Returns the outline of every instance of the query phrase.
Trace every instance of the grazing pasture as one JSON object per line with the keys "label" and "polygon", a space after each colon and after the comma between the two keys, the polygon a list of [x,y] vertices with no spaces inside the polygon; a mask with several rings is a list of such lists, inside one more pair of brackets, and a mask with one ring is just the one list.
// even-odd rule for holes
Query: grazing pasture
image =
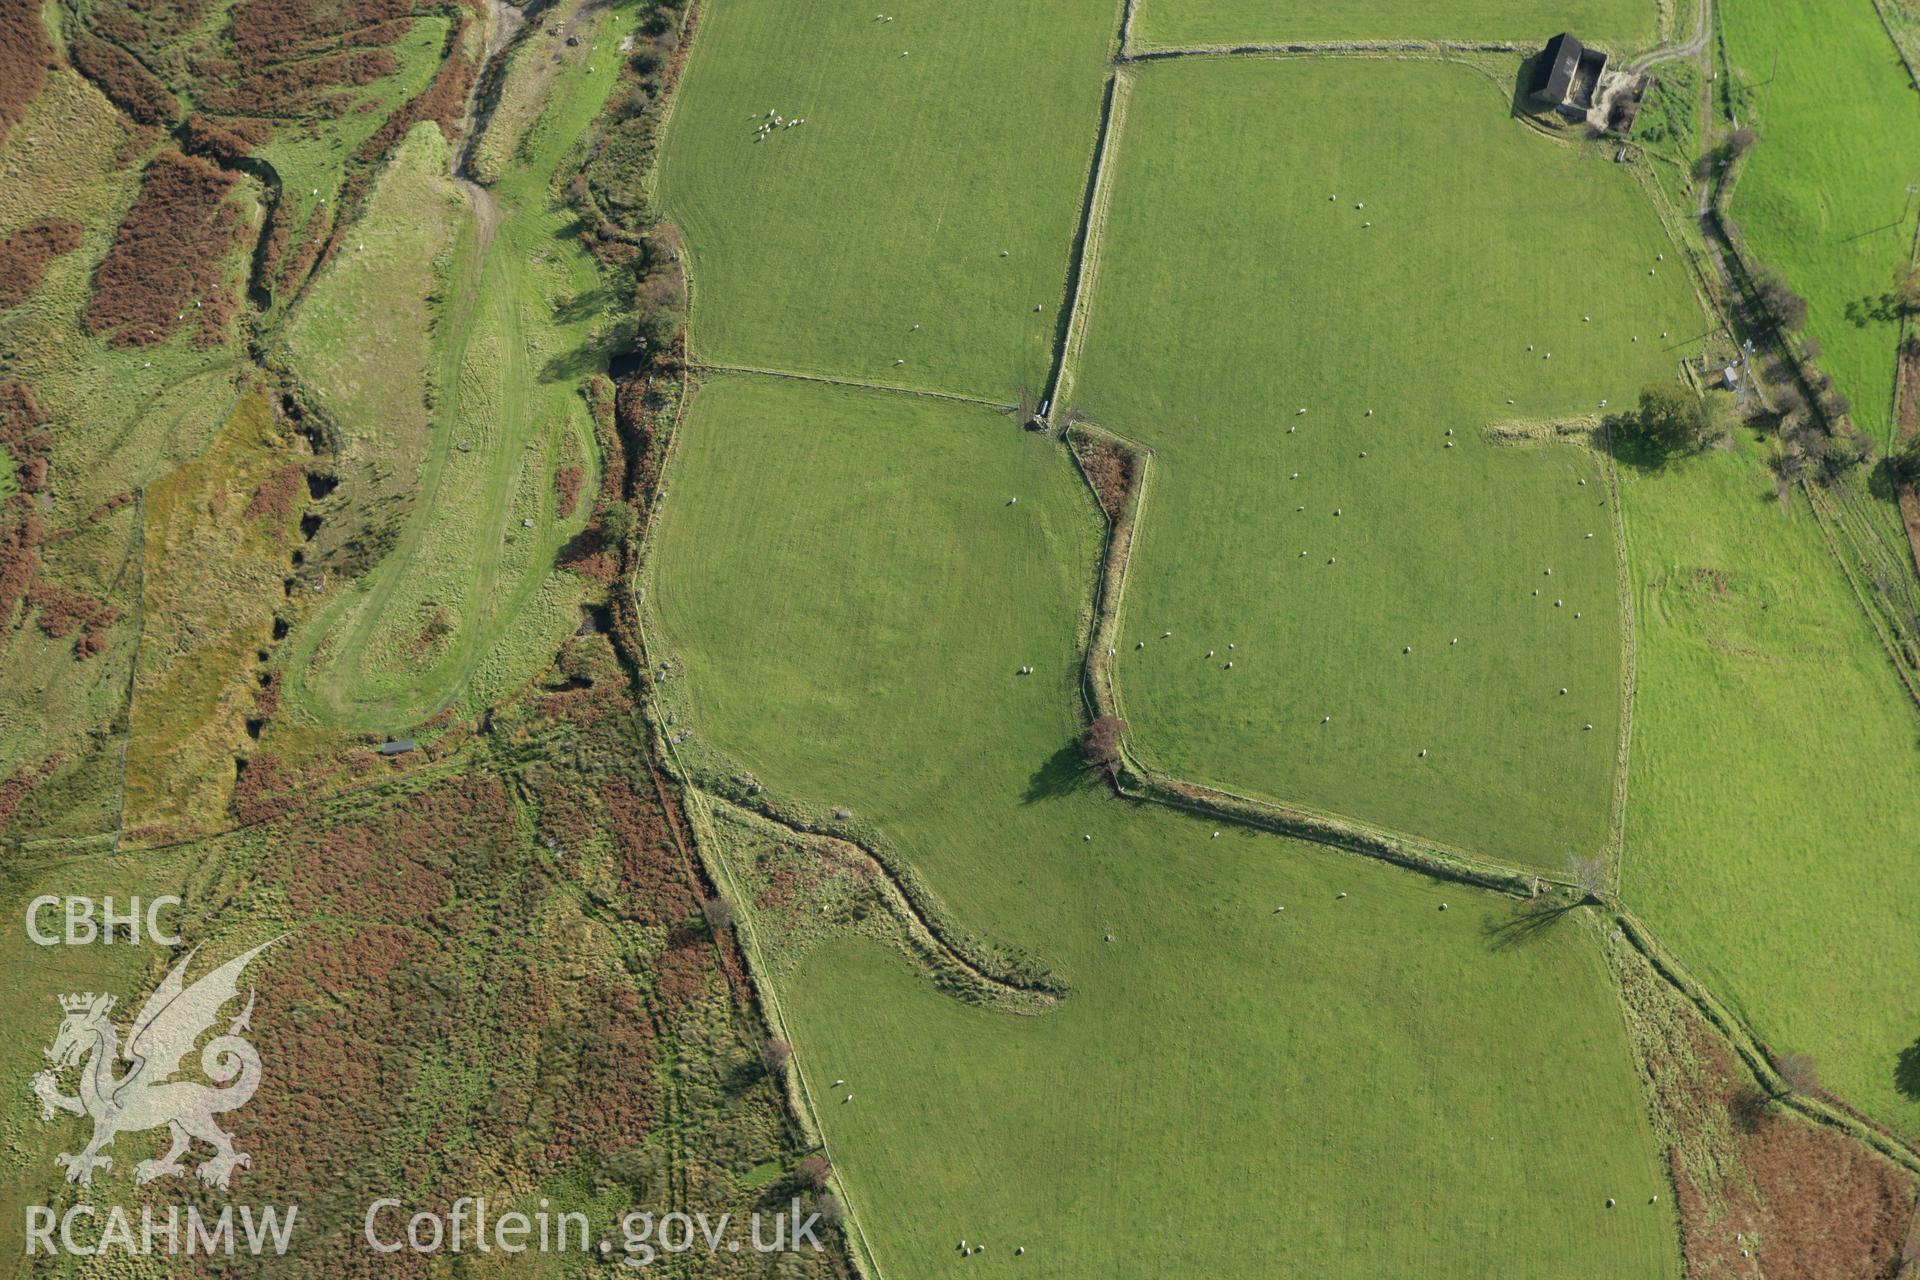
{"label": "grazing pasture", "polygon": [[1135,48],[1186,47],[1296,41],[1393,40],[1513,41],[1539,44],[1563,28],[1616,53],[1653,44],[1659,7],[1654,0],[1570,0],[1547,11],[1525,0],[1279,0],[1139,0],[1132,34]]}
{"label": "grazing pasture", "polygon": [[[152,950],[143,946],[43,946],[33,943],[24,926],[28,904],[41,895],[112,896],[119,904],[136,895],[149,902],[155,895],[178,893],[194,859],[177,851],[148,851],[136,859],[77,857],[17,861],[0,887],[0,906],[14,924],[0,940],[0,964],[9,975],[13,994],[0,1018],[0,1067],[23,1081],[48,1066],[45,1050],[53,1043],[62,1018],[58,998],[79,991],[138,992],[151,978]],[[50,1181],[60,1177],[55,1155],[72,1147],[71,1132],[40,1119],[38,1107],[29,1100],[13,1102],[0,1117],[0,1135],[12,1153],[0,1170],[0,1243],[24,1257],[26,1206],[47,1203]],[[43,911],[39,927],[57,932],[61,928],[58,909]],[[120,1139],[130,1152],[146,1135]],[[161,918],[170,927],[178,916],[170,911]],[[134,1161],[116,1161],[116,1174]]]}
{"label": "grazing pasture", "polygon": [[125,760],[124,826],[148,843],[219,829],[235,782],[235,755],[245,753],[247,718],[259,715],[256,676],[270,642],[290,554],[300,546],[299,519],[306,497],[301,450],[290,430],[275,419],[265,396],[255,394],[240,402],[202,456],[147,489],[140,572],[142,633],[130,707]]}
{"label": "grazing pasture", "polygon": [[[353,264],[359,239],[351,239],[316,287],[314,320],[296,333],[296,368],[307,358],[330,383],[351,437],[363,443],[371,475],[390,469],[417,475],[418,497],[392,526],[388,548],[372,569],[327,601],[294,636],[287,674],[289,694],[322,722],[337,727],[396,733],[453,705],[472,712],[533,675],[575,624],[587,584],[553,568],[557,551],[586,521],[584,508],[561,517],[555,499],[554,471],[594,452],[583,385],[613,351],[623,307],[572,233],[573,218],[549,185],[612,88],[619,29],[606,9],[583,29],[582,44],[599,60],[554,80],[545,109],[529,128],[496,185],[485,192],[467,186],[468,207],[456,211],[426,366],[409,338],[400,342],[401,368],[379,368],[381,328],[360,319],[357,300],[369,291],[398,290],[396,305],[417,309],[432,276],[416,267],[370,276]],[[401,411],[425,397],[432,403],[424,448],[413,454],[383,436],[379,404],[391,395]],[[416,176],[396,179],[393,218],[436,199],[428,175],[431,139],[414,142]],[[375,218],[367,243],[375,265],[396,249]],[[386,511],[344,511],[341,519],[385,523]]]}
{"label": "grazing pasture", "polygon": [[389,113],[426,88],[433,79],[448,38],[449,24],[445,17],[429,16],[415,19],[404,36],[389,47],[395,69],[362,87],[350,91],[353,108],[334,118],[309,123],[299,128],[282,128],[256,152],[280,177],[280,218],[289,231],[285,252],[280,261],[286,288],[276,290],[271,319],[279,320],[292,300],[291,290],[302,282],[304,271],[292,271],[290,265],[318,250],[338,213],[339,193],[348,168],[363,144],[378,130]]}
{"label": "grazing pasture", "polygon": [[[7,637],[0,669],[0,778],[63,751],[65,761],[37,791],[34,839],[98,835],[117,826],[123,715],[134,643],[141,530],[129,495],[200,453],[233,405],[236,358],[229,350],[201,347],[184,331],[153,347],[117,347],[85,328],[96,273],[141,188],[143,165],[121,161],[130,134],[104,96],[69,69],[48,70],[44,89],[0,143],[0,238],[51,219],[83,228],[77,247],[50,260],[31,296],[0,313],[8,380],[28,384],[55,441],[49,475],[57,497],[37,559],[40,579],[117,611],[98,637],[105,651],[80,662],[71,637],[50,637],[35,625],[20,625]],[[227,290],[240,289],[244,252],[228,258]]]}
{"label": "grazing pasture", "polygon": [[749,769],[771,792],[822,816],[840,804],[897,849],[966,931],[1039,957],[1073,988],[1055,1012],[1024,1018],[942,996],[899,955],[876,943],[834,939],[774,963],[794,1045],[860,1223],[888,1273],[928,1274],[956,1259],[959,1240],[988,1244],[983,1266],[1031,1265],[1050,1277],[1133,1274],[1151,1253],[1215,1275],[1677,1275],[1666,1185],[1596,939],[1578,912],[1539,932],[1512,929],[1509,901],[1329,851],[1116,800],[1078,765],[1073,669],[1100,534],[1093,506],[1057,442],[1022,432],[1006,414],[894,395],[716,374],[697,392],[677,439],[672,488],[659,517],[648,603],[655,614],[655,656],[676,672],[660,686],[685,755],[703,772]]}
{"label": "grazing pasture", "polygon": [[[659,182],[662,208],[686,232],[693,288],[691,341],[697,358],[1011,401],[1044,385],[1068,280],[1070,254],[1099,124],[1103,76],[1120,21],[1117,0],[1078,0],[1046,5],[1000,0],[955,5],[935,0],[904,0],[878,22],[874,8],[840,1],[730,0],[704,9],[665,143]],[[803,124],[759,136],[770,111]]]}
{"label": "grazing pasture", "polygon": [[1890,438],[1896,348],[1900,335],[1897,307],[1890,298],[1895,274],[1911,258],[1920,199],[1906,189],[1920,183],[1920,173],[1908,158],[1920,150],[1920,113],[1916,113],[1914,84],[1871,5],[1808,5],[1789,0],[1745,0],[1725,10],[1726,46],[1740,92],[1741,121],[1759,135],[1734,189],[1730,210],[1755,258],[1778,269],[1809,302],[1807,333],[1825,347],[1818,362],[1851,402],[1854,422],[1885,445]]}
{"label": "grazing pasture", "polygon": [[1800,495],[1789,514],[1772,502],[1764,446],[1743,439],[1734,453],[1710,455],[1662,473],[1627,475],[1624,496],[1639,637],[1639,678],[1622,893],[1665,939],[1776,1051],[1814,1054],[1829,1088],[1910,1140],[1920,1137],[1920,1086],[1902,1057],[1920,1038],[1919,946],[1912,924],[1920,905],[1912,862],[1920,837],[1920,720]]}
{"label": "grazing pasture", "polygon": [[[1492,445],[1481,434],[1490,423],[1585,416],[1628,404],[1646,381],[1672,379],[1703,327],[1687,275],[1634,184],[1597,152],[1543,138],[1508,116],[1506,87],[1474,69],[1440,64],[1236,59],[1156,63],[1138,74],[1127,106],[1071,407],[1157,451],[1121,622],[1115,681],[1144,760],[1181,776],[1344,815],[1550,871],[1606,842],[1620,744],[1622,661],[1617,553],[1606,472],[1596,453],[1566,444]],[[1421,103],[1389,123],[1352,107],[1361,97]]]}
{"label": "grazing pasture", "polygon": [[[430,441],[434,312],[430,299],[450,274],[455,233],[469,215],[466,198],[449,178],[450,150],[433,124],[420,124],[410,132],[379,179],[341,252],[325,267],[283,330],[285,358],[301,371],[303,386],[337,428],[331,460],[341,485],[337,501],[360,509],[374,522],[389,523],[413,498]],[[349,519],[322,526],[314,542],[318,560],[352,533]]]}

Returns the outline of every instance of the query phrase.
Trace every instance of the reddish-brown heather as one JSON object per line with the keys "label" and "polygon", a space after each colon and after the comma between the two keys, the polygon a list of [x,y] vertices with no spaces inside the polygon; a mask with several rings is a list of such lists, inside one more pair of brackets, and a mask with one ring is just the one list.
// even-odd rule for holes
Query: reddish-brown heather
{"label": "reddish-brown heather", "polygon": [[231,85],[211,84],[202,92],[201,101],[210,109],[223,114],[262,115],[284,119],[305,116],[338,117],[352,102],[330,91],[341,85],[362,86],[393,72],[399,64],[387,49],[357,49],[296,61],[261,66]]}
{"label": "reddish-brown heather", "polygon": [[[414,0],[242,0],[232,7],[227,35],[239,56],[250,63],[261,64],[308,55],[349,44],[388,42],[377,37],[391,34],[393,28],[387,25],[430,6],[415,5]],[[357,37],[351,34],[373,28]]]}
{"label": "reddish-brown heather", "polygon": [[4,650],[11,631],[11,623],[17,606],[31,588],[37,568],[37,549],[43,532],[40,518],[30,512],[30,499],[16,495],[0,506],[0,650]]}
{"label": "reddish-brown heather", "polygon": [[685,1007],[697,1000],[703,993],[714,947],[705,937],[697,934],[676,934],[657,962],[656,986],[661,1002],[670,1011]]}
{"label": "reddish-brown heather", "polygon": [[1119,519],[1124,513],[1135,481],[1133,457],[1129,451],[1109,440],[1098,439],[1076,444],[1076,454],[1103,509],[1111,519]]}
{"label": "reddish-brown heather", "polygon": [[216,119],[200,114],[187,116],[181,130],[182,144],[188,151],[230,163],[247,155],[271,139],[272,123],[266,119],[231,116]]}
{"label": "reddish-brown heather", "polygon": [[1713,1151],[1715,1159],[1688,1161],[1677,1146],[1668,1154],[1680,1215],[1687,1275],[1697,1280],[1765,1275],[1802,1277],[1806,1280],[1885,1280],[1899,1274],[1901,1241],[1915,1210],[1915,1182],[1909,1175],[1840,1129],[1809,1122],[1761,1092],[1695,1010],[1659,988],[1659,979],[1648,970],[1623,974],[1623,991],[1630,1004],[1644,1011],[1668,1008],[1667,1017],[1648,1016],[1641,1048],[1659,1112],[1680,1132],[1683,1144]]}
{"label": "reddish-brown heather", "polygon": [[44,88],[48,71],[58,64],[42,20],[39,6],[28,3],[9,2],[0,5],[0,144],[4,142],[11,127],[25,118],[27,109]]}
{"label": "reddish-brown heather", "polygon": [[698,909],[700,899],[689,884],[675,846],[671,821],[649,783],[645,791],[637,790],[622,777],[609,777],[602,791],[619,854],[620,912],[648,924],[676,924],[688,920]]}
{"label": "reddish-brown heather", "polygon": [[657,1032],[651,1011],[639,994],[627,989],[608,991],[591,1019],[580,1020],[560,1034],[561,1043],[551,1048],[547,1056],[559,1069],[551,1077],[558,1091],[553,1103],[552,1134],[544,1154],[549,1164],[557,1167],[581,1152],[617,1150],[632,1145],[652,1127],[657,1117]]}
{"label": "reddish-brown heather", "polygon": [[258,485],[244,512],[245,518],[285,521],[295,509],[296,501],[304,483],[304,472],[300,464],[294,463],[278,469]]}
{"label": "reddish-brown heather", "polygon": [[56,751],[40,763],[21,766],[0,783],[0,836],[4,836],[13,814],[33,789],[66,760],[65,753]]}
{"label": "reddish-brown heather", "polygon": [[16,306],[30,298],[40,287],[48,262],[80,246],[83,230],[79,223],[63,219],[46,219],[22,227],[0,241],[0,310]]}
{"label": "reddish-brown heather", "polygon": [[429,925],[453,898],[459,877],[480,875],[508,858],[515,835],[510,802],[505,788],[491,774],[463,774],[435,784],[382,809],[368,820],[335,827],[300,826],[280,839],[262,862],[262,874],[283,885],[290,906],[302,916],[346,915],[398,924]]}
{"label": "reddish-brown heather", "polygon": [[584,485],[585,468],[578,464],[570,464],[558,468],[555,474],[555,484],[557,499],[557,514],[563,519],[571,517],[576,508]]}
{"label": "reddish-brown heather", "polygon": [[[457,52],[465,46],[464,34],[476,16],[470,12],[462,14],[448,47],[456,51],[442,62],[434,78],[422,92],[393,111],[355,153],[354,159],[364,164],[385,154],[417,123],[430,120],[437,124],[448,141],[454,141],[479,68],[478,61]],[[355,195],[363,194],[370,179],[363,172],[360,176]]]}
{"label": "reddish-brown heather", "polygon": [[96,506],[87,516],[88,522],[96,521],[132,503],[133,496],[131,492],[124,490],[111,496]]}
{"label": "reddish-brown heather", "polygon": [[236,821],[244,826],[283,816],[290,810],[297,797],[295,776],[283,767],[276,756],[267,752],[259,752],[246,759],[243,767],[238,765],[230,809]]}
{"label": "reddish-brown heather", "polygon": [[133,55],[119,46],[83,30],[74,30],[69,43],[69,51],[75,67],[132,119],[146,125],[169,127],[178,120],[179,102],[162,82]]}
{"label": "reddish-brown heather", "polygon": [[[275,280],[281,290],[294,290],[309,275],[325,246],[332,216],[327,206],[317,205],[309,211],[296,238],[293,252],[282,257],[278,249],[270,244],[269,251],[281,264]],[[279,236],[282,228],[276,227],[272,235]]]}
{"label": "reddish-brown heather", "polygon": [[279,707],[281,672],[276,670],[269,674],[265,684],[257,686],[253,694],[254,708],[262,718],[270,718],[278,712]]}
{"label": "reddish-brown heather", "polygon": [[105,652],[111,644],[104,632],[120,614],[117,608],[55,584],[39,581],[27,589],[26,602],[29,608],[36,611],[38,628],[51,639],[74,637],[73,651],[76,658],[84,660]]}
{"label": "reddish-brown heather", "polygon": [[90,332],[108,335],[116,345],[149,345],[162,340],[191,312],[204,333],[214,320],[193,303],[220,303],[227,256],[241,227],[240,210],[226,198],[237,180],[207,162],[170,149],[157,155],[144,176],[140,193],[122,221],[113,244],[96,273],[86,320]]}
{"label": "reddish-brown heather", "polygon": [[15,378],[0,384],[0,444],[13,459],[18,469],[18,482],[28,495],[45,490],[53,439],[46,427],[47,419],[30,385]]}
{"label": "reddish-brown heather", "polygon": [[191,32],[203,19],[212,0],[94,0],[86,6],[87,21],[94,31],[151,60],[162,57],[172,43]]}

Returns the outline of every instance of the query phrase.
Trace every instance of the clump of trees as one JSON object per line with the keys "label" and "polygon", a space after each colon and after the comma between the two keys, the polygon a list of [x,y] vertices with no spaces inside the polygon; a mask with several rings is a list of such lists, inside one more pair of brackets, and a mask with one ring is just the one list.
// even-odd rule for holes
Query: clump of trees
{"label": "clump of trees", "polygon": [[1611,418],[1608,428],[1652,460],[1660,461],[1706,449],[1724,437],[1729,429],[1730,409],[1720,392],[1695,393],[1679,386],[1656,383],[1642,389],[1636,410]]}
{"label": "clump of trees", "polygon": [[705,899],[701,907],[702,915],[712,933],[716,936],[723,934],[735,924],[735,911],[731,903],[722,897],[716,896]]}
{"label": "clump of trees", "polygon": [[1755,269],[1749,277],[1751,291],[1755,302],[1763,314],[1762,318],[1768,325],[1784,332],[1796,332],[1805,326],[1808,314],[1808,304],[1805,298],[1796,292],[1778,271],[1769,267],[1762,266]]}
{"label": "clump of trees", "polygon": [[1081,744],[1083,754],[1089,766],[1113,770],[1121,762],[1121,743],[1127,731],[1127,724],[1122,718],[1110,715],[1096,718],[1084,732]]}
{"label": "clump of trees", "polygon": [[1772,460],[1772,466],[1782,480],[1789,483],[1805,478],[1828,482],[1839,478],[1873,459],[1873,446],[1869,439],[1850,425],[1831,432],[1817,422],[1804,418],[1790,423],[1781,435],[1782,447]]}

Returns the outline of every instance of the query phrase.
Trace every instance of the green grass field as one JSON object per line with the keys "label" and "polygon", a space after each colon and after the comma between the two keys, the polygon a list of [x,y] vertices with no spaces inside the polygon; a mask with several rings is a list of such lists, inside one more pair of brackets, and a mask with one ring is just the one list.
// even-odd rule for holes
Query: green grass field
{"label": "green grass field", "polygon": [[[1549,870],[1604,843],[1618,758],[1622,670],[1617,559],[1604,470],[1592,452],[1566,445],[1492,446],[1480,434],[1490,422],[1588,414],[1629,404],[1645,381],[1671,379],[1703,326],[1687,277],[1636,187],[1599,153],[1543,139],[1508,117],[1506,89],[1473,70],[1436,64],[1240,60],[1157,64],[1140,74],[1129,99],[1072,407],[1158,451],[1122,618],[1116,681],[1143,758],[1171,773],[1347,815]],[[1351,103],[1380,96],[1423,104],[1389,125]]]}
{"label": "green grass field", "polygon": [[[29,902],[43,895],[101,898],[111,895],[120,911],[134,895],[149,903],[155,895],[178,894],[192,860],[178,851],[151,851],[136,859],[81,857],[12,862],[0,876],[0,907],[14,923],[0,942],[0,964],[9,975],[14,994],[0,1018],[0,1068],[23,1083],[48,1065],[43,1051],[53,1043],[62,1018],[59,997],[82,991],[137,992],[152,979],[153,952],[144,946],[40,946],[31,941],[24,926]],[[0,1276],[35,1275],[35,1265],[26,1259],[23,1226],[27,1205],[48,1204],[49,1185],[61,1176],[54,1156],[72,1148],[71,1136],[61,1125],[41,1121],[39,1104],[24,1086],[0,1104],[0,1137],[9,1153],[0,1173]],[[61,907],[45,909],[36,924],[42,931],[61,932]],[[175,927],[181,914],[171,909],[160,916],[164,926]],[[144,1136],[121,1140],[131,1152]]]}
{"label": "green grass field", "polygon": [[988,410],[758,378],[714,376],[699,390],[678,437],[673,486],[659,521],[649,602],[658,621],[656,657],[681,659],[686,674],[663,685],[689,751],[724,769],[748,765],[768,787],[819,809],[842,804],[898,845],[967,930],[1038,954],[1074,988],[1057,1013],[1021,1018],[949,999],[878,943],[828,942],[801,959],[781,993],[834,1156],[887,1273],[949,1266],[961,1237],[991,1245],[978,1262],[1050,1276],[1133,1274],[1161,1254],[1211,1275],[1675,1275],[1678,1267],[1665,1184],[1594,935],[1574,918],[1522,945],[1501,945],[1505,901],[1325,851],[1115,801],[1071,764],[1076,638],[1098,548],[1097,514],[1059,446]]}
{"label": "green grass field", "polygon": [[[234,404],[237,359],[229,350],[199,347],[184,333],[151,348],[118,348],[86,332],[84,318],[93,276],[139,186],[142,164],[123,164],[118,153],[129,135],[105,99],[74,72],[51,71],[46,89],[0,148],[0,236],[46,216],[70,219],[85,228],[80,249],[52,260],[35,295],[0,315],[6,374],[29,382],[56,435],[54,527],[78,531],[41,549],[42,576],[119,609],[106,654],[78,663],[70,639],[49,638],[29,624],[13,633],[0,666],[0,777],[59,749],[69,762],[47,787],[60,795],[34,839],[111,833],[117,823],[120,729],[135,639],[135,592],[139,579],[139,530],[135,508],[125,504],[95,520],[90,514],[196,457]],[[228,263],[237,286],[246,259],[241,248]]]}
{"label": "green grass field", "polygon": [[[1105,59],[1118,33],[1119,5],[1111,0],[1040,6],[1004,0],[962,6],[915,0],[889,10],[895,21],[876,22],[874,8],[843,1],[726,0],[705,10],[671,123],[659,176],[663,210],[686,232],[693,287],[692,349],[703,360],[811,373],[1012,401],[1021,390],[1042,391],[1067,285],[1069,258],[1097,132]],[[806,123],[756,142],[756,129],[769,110]]]}
{"label": "green grass field", "polygon": [[[449,22],[445,17],[431,16],[415,20],[404,38],[388,47],[398,63],[394,72],[350,93],[351,108],[332,118],[308,121],[296,129],[281,128],[258,152],[259,157],[273,166],[281,181],[282,216],[297,234],[317,211],[323,216],[314,224],[322,237],[326,234],[350,158],[392,110],[424,88],[433,78],[447,40]],[[293,299],[290,290],[277,291],[268,321],[283,320]]]}
{"label": "green grass field", "polygon": [[1890,438],[1897,323],[1882,301],[1914,249],[1916,200],[1906,188],[1920,182],[1920,166],[1908,159],[1920,150],[1920,112],[1916,112],[1913,83],[1870,4],[1809,6],[1789,0],[1753,0],[1727,8],[1724,20],[1729,57],[1748,92],[1746,120],[1760,137],[1738,180],[1730,209],[1756,258],[1778,268],[1810,304],[1807,332],[1825,347],[1819,363],[1851,402],[1855,423],[1883,442]]}
{"label": "green grass field", "polygon": [[1920,840],[1920,725],[1802,498],[1788,516],[1778,509],[1761,447],[1744,441],[1735,452],[1695,460],[1672,472],[1629,476],[1624,493],[1639,633],[1639,683],[1622,889],[1625,898],[1776,1050],[1812,1053],[1829,1088],[1910,1139],[1920,1137],[1920,1097],[1895,1083],[1899,1054],[1920,1040],[1920,995],[1911,979],[1920,956],[1912,926],[1920,898],[1910,863]]}
{"label": "green grass field", "polygon": [[[556,551],[586,522],[586,506],[559,518],[553,476],[565,456],[590,457],[594,448],[582,386],[615,349],[623,307],[571,233],[572,218],[549,185],[612,88],[620,28],[601,11],[581,44],[602,58],[554,79],[546,109],[527,130],[493,192],[452,213],[451,248],[428,346],[412,327],[439,270],[395,256],[411,220],[423,208],[445,217],[444,199],[460,192],[430,172],[445,154],[431,139],[411,141],[413,175],[381,186],[386,213],[369,215],[369,267],[357,266],[352,246],[327,270],[293,329],[297,369],[310,360],[377,474],[396,475],[419,492],[383,559],[296,631],[288,671],[289,691],[313,716],[336,727],[397,733],[451,705],[473,711],[529,678],[576,623],[586,584],[553,568]],[[413,426],[417,449],[405,448],[407,418],[431,395],[430,427]],[[401,434],[389,432],[379,406],[391,402],[400,414]],[[369,301],[391,318],[369,325]]]}
{"label": "green grass field", "polygon": [[1290,41],[1385,40],[1506,40],[1541,43],[1557,31],[1570,30],[1584,40],[1618,53],[1653,44],[1656,28],[1657,0],[1575,0],[1546,11],[1520,0],[1286,0],[1140,0],[1132,35],[1136,48],[1183,47]]}
{"label": "green grass field", "polygon": [[[450,271],[455,231],[467,216],[466,200],[448,176],[452,153],[436,127],[425,123],[412,130],[381,175],[342,252],[324,270],[284,330],[285,356],[300,372],[305,387],[338,428],[333,462],[348,499],[376,512],[412,501],[431,436],[430,405],[434,315],[430,299]],[[323,527],[314,548],[321,555],[349,531]]]}

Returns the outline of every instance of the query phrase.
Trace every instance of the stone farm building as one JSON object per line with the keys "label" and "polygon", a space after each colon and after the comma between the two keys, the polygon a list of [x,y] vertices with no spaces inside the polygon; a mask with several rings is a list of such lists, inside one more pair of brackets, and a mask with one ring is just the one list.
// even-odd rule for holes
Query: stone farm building
{"label": "stone farm building", "polygon": [[1569,33],[1563,32],[1549,40],[1536,66],[1531,91],[1534,100],[1544,106],[1557,109],[1574,118],[1583,117],[1593,104],[1596,90],[1607,62],[1607,54],[1603,51],[1587,47]]}

